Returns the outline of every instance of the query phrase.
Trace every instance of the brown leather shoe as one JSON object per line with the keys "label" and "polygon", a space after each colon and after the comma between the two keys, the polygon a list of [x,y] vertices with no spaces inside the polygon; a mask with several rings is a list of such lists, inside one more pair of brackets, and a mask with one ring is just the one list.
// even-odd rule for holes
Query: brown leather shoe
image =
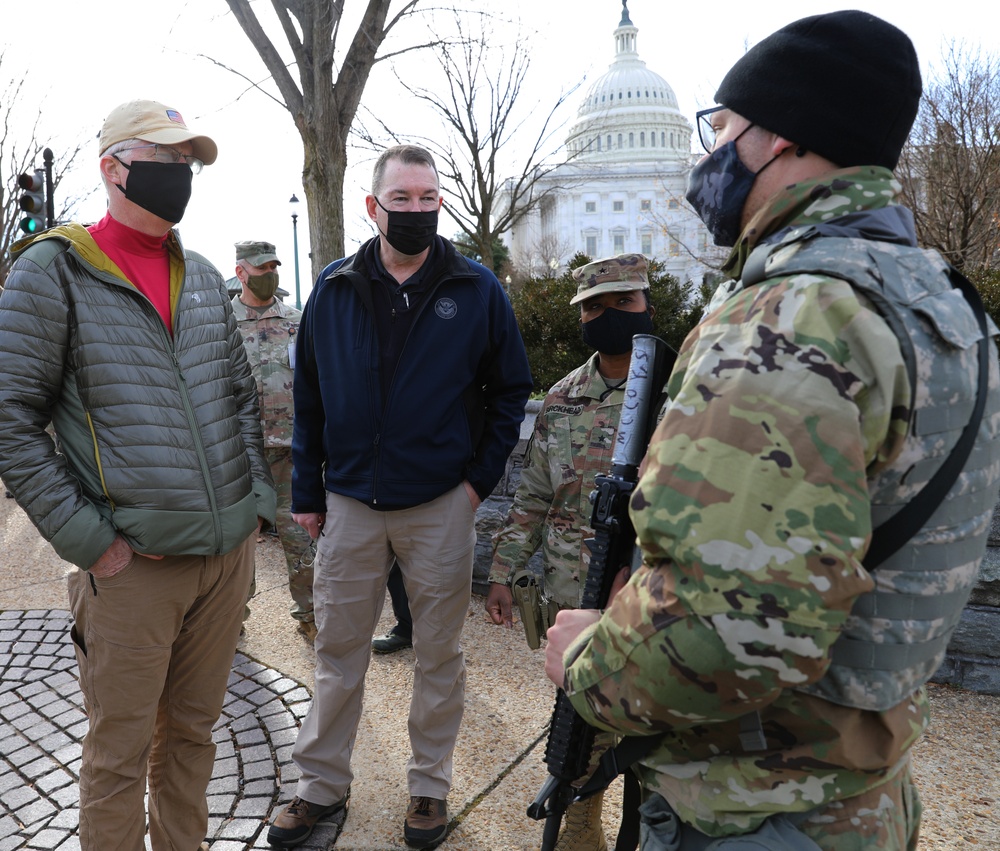
{"label": "brown leather shoe", "polygon": [[411,797],[404,824],[404,839],[410,847],[421,849],[435,848],[446,836],[448,825],[447,809],[445,800],[419,796]]}
{"label": "brown leather shoe", "polygon": [[347,806],[350,795],[350,788],[342,799],[328,806],[311,803],[297,796],[285,808],[279,815],[274,818],[269,829],[267,839],[272,846],[290,848],[303,842],[310,836],[316,824],[322,819],[335,814]]}

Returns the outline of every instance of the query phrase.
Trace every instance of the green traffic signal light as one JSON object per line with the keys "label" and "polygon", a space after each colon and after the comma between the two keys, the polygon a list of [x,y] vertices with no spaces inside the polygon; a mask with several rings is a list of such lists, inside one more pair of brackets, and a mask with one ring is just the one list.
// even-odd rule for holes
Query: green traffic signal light
{"label": "green traffic signal light", "polygon": [[35,216],[26,216],[19,221],[19,226],[22,231],[29,234],[35,233],[42,229],[39,217]]}
{"label": "green traffic signal light", "polygon": [[19,200],[19,208],[28,214],[19,221],[19,229],[28,234],[36,233],[44,229],[45,225],[44,217],[45,201],[45,172],[41,169],[36,169],[33,174],[26,172],[18,176],[18,186],[24,191]]}

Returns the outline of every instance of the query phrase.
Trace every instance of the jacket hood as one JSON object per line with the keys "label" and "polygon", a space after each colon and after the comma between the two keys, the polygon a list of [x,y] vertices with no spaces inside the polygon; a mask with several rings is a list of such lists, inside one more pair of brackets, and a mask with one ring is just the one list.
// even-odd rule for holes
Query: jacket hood
{"label": "jacket hood", "polygon": [[99,251],[93,238],[84,226],[78,223],[73,222],[63,225],[59,225],[19,239],[12,244],[11,251],[12,260],[16,258],[32,245],[41,243],[50,239],[56,239],[68,244],[84,256],[84,252]]}
{"label": "jacket hood", "polygon": [[[66,246],[82,260],[98,272],[112,275],[117,278],[128,281],[115,264],[99,247],[93,237],[84,225],[74,222],[49,228],[40,233],[27,236],[13,243],[11,250],[11,256],[14,260],[32,246],[39,245],[49,240],[54,240]],[[171,230],[166,237],[173,252],[182,254],[182,248],[177,233]]]}

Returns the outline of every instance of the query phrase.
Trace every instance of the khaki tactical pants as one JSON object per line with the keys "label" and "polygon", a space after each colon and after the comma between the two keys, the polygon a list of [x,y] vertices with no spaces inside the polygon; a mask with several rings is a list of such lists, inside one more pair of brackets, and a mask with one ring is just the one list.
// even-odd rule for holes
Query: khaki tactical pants
{"label": "khaki tactical pants", "polygon": [[292,756],[301,773],[296,794],[313,803],[328,805],[342,798],[353,778],[349,764],[361,713],[365,675],[370,661],[371,640],[382,611],[388,574],[394,558],[398,560],[412,616],[415,665],[408,726],[412,755],[407,767],[409,795],[445,799],[451,787],[454,748],[464,709],[465,665],[459,641],[470,601],[475,535],[473,509],[463,485],[430,502],[404,510],[377,511],[354,499],[328,493],[325,527],[317,545],[314,582],[314,603],[317,628],[315,690],[312,706],[302,725]]}

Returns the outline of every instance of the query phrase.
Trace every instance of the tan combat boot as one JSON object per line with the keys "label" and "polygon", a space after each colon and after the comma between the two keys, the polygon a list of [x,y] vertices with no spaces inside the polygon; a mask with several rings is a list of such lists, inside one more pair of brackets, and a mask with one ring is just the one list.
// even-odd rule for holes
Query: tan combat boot
{"label": "tan combat boot", "polygon": [[607,851],[607,845],[603,830],[601,819],[604,790],[582,801],[570,805],[564,814],[562,827],[554,851]]}

